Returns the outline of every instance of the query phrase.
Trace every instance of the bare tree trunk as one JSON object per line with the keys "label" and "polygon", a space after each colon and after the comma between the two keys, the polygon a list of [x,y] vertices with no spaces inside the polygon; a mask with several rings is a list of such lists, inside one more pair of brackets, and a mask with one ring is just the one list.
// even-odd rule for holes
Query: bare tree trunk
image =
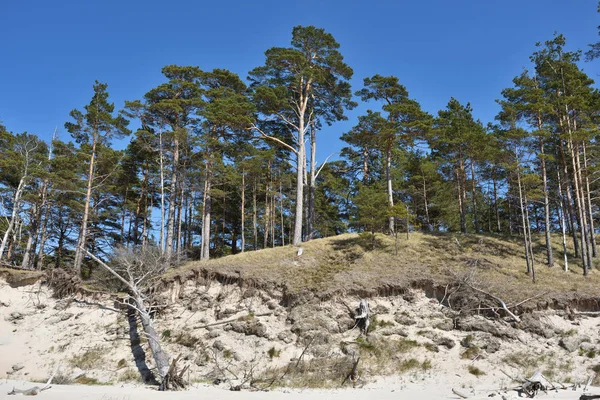
{"label": "bare tree trunk", "polygon": [[550,213],[549,196],[547,175],[546,166],[545,156],[544,141],[540,139],[540,156],[542,176],[544,197],[544,212],[545,234],[545,239],[547,258],[547,265],[551,268],[554,264],[552,249],[551,239],[550,220]]}
{"label": "bare tree trunk", "polygon": [[160,181],[161,203],[161,214],[160,233],[159,246],[162,254],[164,254],[165,248],[165,219],[166,215],[165,202],[165,196],[164,173],[164,159],[162,139],[162,128],[159,131],[159,152],[160,174]]}
{"label": "bare tree trunk", "polygon": [[93,138],[90,162],[88,174],[88,178],[84,209],[77,245],[75,252],[74,268],[79,277],[81,274],[81,268],[84,254],[83,253],[86,247],[88,222],[90,211],[90,207],[95,166],[96,152],[97,141],[98,139],[97,134],[95,131]]}
{"label": "bare tree trunk", "polygon": [[584,215],[582,207],[582,202],[576,163],[575,150],[572,142],[569,138],[567,142],[567,147],[570,153],[571,157],[573,173],[573,177],[576,206],[579,222],[579,226],[581,241],[581,255],[584,272],[584,276],[587,275],[589,266],[588,265],[586,232]]}
{"label": "bare tree trunk", "polygon": [[471,160],[470,164],[472,184],[472,201],[473,205],[474,223],[475,233],[479,233],[480,231],[479,220],[477,206],[476,180],[475,171],[474,161],[472,160]]}
{"label": "bare tree trunk", "polygon": [[314,124],[312,122],[310,132],[310,146],[311,150],[310,167],[310,171],[308,183],[308,207],[307,230],[307,240],[312,240],[314,236],[315,205],[315,195],[316,173],[316,129]]}
{"label": "bare tree trunk", "polygon": [[38,229],[39,229],[41,214],[41,206],[35,205],[35,203],[30,211],[30,231],[26,245],[26,248],[23,254],[23,259],[21,265],[22,268],[29,269],[32,258],[31,256],[35,253],[35,249],[34,242],[37,242],[37,238],[39,234]]}
{"label": "bare tree trunk", "polygon": [[559,203],[559,207],[558,209],[561,228],[564,260],[564,271],[569,271],[568,265],[568,261],[565,224],[563,197],[561,186],[560,169],[557,164],[557,186]]}
{"label": "bare tree trunk", "polygon": [[421,169],[423,185],[423,189],[424,207],[426,220],[427,230],[426,228],[427,233],[432,231],[432,227],[430,221],[429,211],[428,204],[427,190],[426,181],[423,170]]}
{"label": "bare tree trunk", "polygon": [[245,250],[245,171],[243,167],[242,169],[242,174],[241,197],[241,252],[243,253]]}
{"label": "bare tree trunk", "polygon": [[585,255],[587,259],[587,263],[588,269],[592,269],[593,265],[591,246],[590,230],[589,228],[587,208],[584,181],[582,175],[582,167],[580,155],[579,145],[575,145],[574,149],[576,157],[576,180],[579,184],[579,194],[581,206],[582,226],[582,236],[585,241]]}
{"label": "bare tree trunk", "polygon": [[253,186],[253,249],[256,250],[258,249],[258,231],[257,208],[257,186],[256,177],[254,177]]}
{"label": "bare tree trunk", "polygon": [[593,215],[593,209],[591,199],[590,183],[589,181],[588,170],[586,146],[585,142],[582,142],[583,154],[584,167],[585,173],[584,177],[585,179],[585,188],[587,195],[587,204],[589,224],[589,235],[591,240],[591,244],[592,256],[597,259],[598,255],[595,234],[595,229]]}
{"label": "bare tree trunk", "polygon": [[363,151],[363,184],[367,184],[369,180],[369,175],[368,156],[368,148],[364,146]]}
{"label": "bare tree trunk", "polygon": [[282,180],[280,175],[279,199],[280,201],[280,210],[281,230],[281,240],[282,246],[285,246],[285,233],[284,218],[283,203],[283,199]]}
{"label": "bare tree trunk", "polygon": [[6,247],[8,243],[10,235],[14,229],[19,211],[20,211],[20,203],[26,180],[27,175],[26,172],[20,180],[16,190],[15,195],[13,199],[13,207],[10,220],[7,228],[4,234],[2,242],[0,245],[0,261],[2,260],[4,253]]}
{"label": "bare tree trunk", "polygon": [[211,218],[212,205],[211,186],[211,165],[209,160],[207,160],[205,170],[205,178],[204,193],[203,195],[204,199],[203,208],[202,229],[201,252],[201,260],[208,260],[210,257],[210,240]]}
{"label": "bare tree trunk", "polygon": [[268,169],[266,182],[265,187],[265,206],[264,219],[263,223],[264,227],[263,248],[268,248],[268,242],[270,234],[270,227],[269,223],[270,223],[271,212],[269,200],[270,196],[269,197],[270,187],[271,163],[269,160],[268,165]]}
{"label": "bare tree trunk", "polygon": [[179,158],[179,140],[178,136],[179,132],[174,131],[173,149],[171,178],[170,187],[169,204],[167,224],[165,257],[170,260],[173,254],[174,235],[176,214],[175,210],[177,202],[178,194],[177,190],[178,186]]}
{"label": "bare tree trunk", "polygon": [[[519,194],[519,203],[521,212],[522,228],[524,243],[525,254],[526,258],[527,274],[531,273],[532,269],[531,265],[533,260],[530,260],[529,242],[528,237],[528,232],[526,224],[529,222],[526,221],[524,199],[522,187],[520,177],[520,171],[517,170],[517,179]],[[520,168],[517,164],[517,169]]]}
{"label": "bare tree trunk", "polygon": [[[392,147],[391,139],[387,146],[386,157],[386,182],[388,201],[388,205],[391,210],[394,205],[393,196],[393,191],[391,175],[391,169]],[[394,234],[394,217],[390,215],[388,222],[388,226],[389,234]]]}
{"label": "bare tree trunk", "polygon": [[306,104],[305,106],[300,108],[299,118],[298,135],[297,169],[296,196],[295,219],[293,241],[293,246],[299,246],[302,242],[303,207],[304,207],[303,201],[304,193],[304,178],[306,157],[305,156],[306,149],[305,148],[305,120],[304,120],[306,109]]}
{"label": "bare tree trunk", "polygon": [[497,182],[496,178],[494,175],[493,182],[494,203],[494,208],[496,220],[497,229],[497,233],[501,233],[501,224],[499,210],[498,203],[498,199]]}
{"label": "bare tree trunk", "polygon": [[461,160],[461,165],[455,172],[457,180],[458,199],[459,207],[460,225],[460,229],[462,233],[466,233],[467,231],[466,225],[465,206],[463,199],[463,190],[461,182],[462,161]]}
{"label": "bare tree trunk", "polygon": [[564,148],[563,140],[560,140],[560,149],[561,159],[565,180],[565,190],[567,197],[567,206],[564,212],[568,211],[568,220],[571,235],[573,240],[574,246],[574,257],[577,258],[580,256],[579,241],[577,235],[575,219],[576,218],[575,211],[573,206],[574,202],[572,198],[571,186],[572,186],[570,181]]}
{"label": "bare tree trunk", "polygon": [[179,261],[181,256],[182,236],[183,219],[182,217],[185,211],[184,207],[185,185],[185,177],[181,182],[179,206],[178,215],[178,220],[177,235],[176,246],[177,260]]}
{"label": "bare tree trunk", "polygon": [[524,194],[525,208],[525,214],[526,228],[527,230],[526,235],[528,243],[528,248],[530,255],[531,270],[532,280],[534,283],[536,280],[536,274],[534,258],[532,241],[531,228],[531,223],[530,223],[528,207],[527,208],[528,202],[527,196],[528,195]]}

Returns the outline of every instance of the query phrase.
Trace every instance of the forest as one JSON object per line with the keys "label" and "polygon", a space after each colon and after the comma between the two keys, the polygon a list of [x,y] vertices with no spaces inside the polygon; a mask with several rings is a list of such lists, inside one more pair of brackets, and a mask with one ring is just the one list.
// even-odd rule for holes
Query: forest
{"label": "forest", "polygon": [[[401,234],[417,231],[434,233],[453,232],[515,236],[521,237],[526,272],[535,280],[533,236],[545,237],[544,264],[568,270],[573,261],[584,276],[595,266],[598,255],[596,239],[598,220],[600,94],[580,64],[600,56],[600,43],[585,51],[569,49],[565,36],[558,34],[537,46],[530,58],[531,70],[524,70],[496,97],[501,110],[493,121],[474,120],[472,107],[453,98],[434,115],[424,111],[397,77],[377,75],[365,78],[362,87],[351,87],[352,67],[346,64],[339,43],[326,30],[311,26],[297,26],[292,29],[290,47],[273,47],[265,51],[264,64],[249,71],[246,79],[223,68],[206,71],[196,66],[165,65],[163,83],[145,93],[137,93],[119,111],[111,101],[108,83],[95,81],[90,101],[64,117],[70,139],[47,142],[30,133],[16,133],[0,124],[0,264],[27,269],[67,268],[88,279],[97,264],[88,254],[107,260],[116,248],[142,249],[155,248],[168,260],[207,259],[276,246],[299,245],[304,241],[350,232]],[[340,154],[317,164],[316,157],[321,128],[347,118],[346,113],[361,101],[371,107],[341,139],[346,143]],[[555,254],[550,243],[552,234],[562,237],[563,252]],[[114,143],[129,140],[121,150]]]}

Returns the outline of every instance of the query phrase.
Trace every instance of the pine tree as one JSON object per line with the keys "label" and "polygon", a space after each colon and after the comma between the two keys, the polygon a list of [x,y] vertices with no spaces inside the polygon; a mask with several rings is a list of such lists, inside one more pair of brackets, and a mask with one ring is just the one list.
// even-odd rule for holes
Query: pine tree
{"label": "pine tree", "polygon": [[255,123],[253,127],[263,138],[274,141],[296,154],[297,173],[296,192],[296,205],[293,244],[297,246],[302,240],[304,181],[306,167],[305,136],[318,121],[333,122],[344,118],[344,109],[352,107],[350,87],[348,81],[352,76],[353,70],[344,63],[338,44],[332,35],[319,28],[296,26],[292,32],[292,47],[286,48],[275,47],[266,51],[266,61],[264,66],[256,68],[250,72],[253,92],[252,96],[259,112],[268,119],[273,119],[285,125],[295,136],[293,140],[282,138],[272,134]]}
{"label": "pine tree", "polygon": [[96,168],[97,158],[99,147],[110,143],[110,139],[129,134],[127,127],[128,121],[121,115],[113,116],[114,104],[108,102],[107,84],[96,82],[93,87],[94,95],[89,104],[84,107],[84,112],[75,109],[69,114],[75,121],[65,123],[65,127],[80,145],[82,152],[86,154],[88,169],[86,176],[87,184],[84,207],[75,254],[74,267],[77,273],[81,275],[81,268],[88,238],[88,222],[90,218],[90,210],[92,199]]}

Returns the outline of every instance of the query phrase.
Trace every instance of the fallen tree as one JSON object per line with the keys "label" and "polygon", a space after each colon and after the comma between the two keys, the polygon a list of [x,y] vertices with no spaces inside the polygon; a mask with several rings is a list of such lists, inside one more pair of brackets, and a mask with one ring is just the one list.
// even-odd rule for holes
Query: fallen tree
{"label": "fallen tree", "polygon": [[83,249],[86,254],[111,274],[127,288],[130,300],[127,305],[135,309],[139,317],[156,365],[157,372],[160,382],[160,390],[176,390],[184,388],[186,385],[182,377],[186,367],[178,374],[177,369],[177,363],[179,357],[172,359],[163,349],[160,343],[159,336],[154,326],[150,313],[149,300],[145,294],[150,282],[168,269],[169,264],[159,253],[148,250],[131,250],[123,249],[117,250],[110,266],[87,250]]}

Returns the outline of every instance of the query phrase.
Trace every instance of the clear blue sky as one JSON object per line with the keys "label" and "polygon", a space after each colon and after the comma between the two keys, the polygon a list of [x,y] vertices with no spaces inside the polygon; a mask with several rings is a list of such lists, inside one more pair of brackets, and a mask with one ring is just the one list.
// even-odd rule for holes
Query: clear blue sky
{"label": "clear blue sky", "polygon": [[[121,109],[125,100],[136,99],[161,82],[160,68],[167,64],[196,65],[205,71],[216,67],[230,69],[245,78],[248,71],[264,62],[264,51],[271,46],[288,46],[294,25],[313,25],[323,28],[334,35],[348,64],[354,69],[353,91],[360,89],[364,77],[376,74],[396,75],[427,111],[434,113],[445,105],[451,96],[473,105],[475,117],[485,122],[492,121],[497,109],[494,100],[528,64],[536,42],[550,39],[555,31],[565,34],[569,49],[583,48],[598,40],[597,27],[600,23],[596,0],[516,0],[490,1],[486,0],[358,1],[349,0],[257,1],[53,0],[0,0],[0,120],[13,132],[27,131],[48,139],[56,125],[63,140],[70,138],[63,126],[71,109],[81,108],[90,101],[94,79],[108,83],[111,100]],[[349,121],[337,124],[321,133],[319,155],[321,160],[330,152],[339,150],[342,145],[338,137],[352,126],[368,106],[361,106],[349,114]],[[583,65],[594,79],[600,71],[600,61]]]}

